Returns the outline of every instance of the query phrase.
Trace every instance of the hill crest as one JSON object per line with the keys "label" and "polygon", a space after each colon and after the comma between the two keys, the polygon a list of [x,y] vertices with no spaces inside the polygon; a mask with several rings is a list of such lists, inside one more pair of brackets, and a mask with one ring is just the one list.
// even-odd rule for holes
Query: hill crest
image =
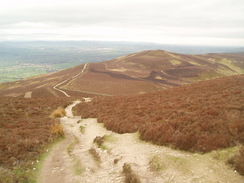
{"label": "hill crest", "polygon": [[192,83],[197,81],[206,80],[227,76],[242,74],[244,73],[244,53],[226,54],[187,55],[169,52],[162,50],[150,50],[124,56],[107,61],[96,63],[83,64],[72,68],[49,74],[34,77],[10,83],[5,83],[0,85],[0,95],[7,96],[24,97],[27,92],[32,92],[32,97],[64,97],[64,92],[66,92],[70,96],[83,96],[106,95],[123,95],[144,93],[182,85]]}

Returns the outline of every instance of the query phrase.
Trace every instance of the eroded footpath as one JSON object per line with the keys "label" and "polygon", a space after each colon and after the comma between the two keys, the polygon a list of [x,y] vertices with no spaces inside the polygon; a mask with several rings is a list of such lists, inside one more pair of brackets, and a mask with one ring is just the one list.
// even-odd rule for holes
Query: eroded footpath
{"label": "eroded footpath", "polygon": [[72,108],[80,102],[75,102],[66,108],[67,116],[60,119],[65,131],[65,139],[53,148],[49,155],[46,159],[40,173],[38,181],[40,183],[117,183],[125,182],[126,173],[125,172],[125,164],[129,165],[132,171],[133,176],[127,176],[127,179],[135,178],[141,182],[155,183],[170,182],[188,183],[191,182],[231,182],[240,183],[244,182],[244,178],[224,164],[223,162],[218,161],[208,154],[202,155],[173,150],[167,147],[158,146],[139,140],[137,133],[129,134],[119,134],[106,130],[101,123],[97,123],[97,119],[82,119],[78,116],[73,116]]}

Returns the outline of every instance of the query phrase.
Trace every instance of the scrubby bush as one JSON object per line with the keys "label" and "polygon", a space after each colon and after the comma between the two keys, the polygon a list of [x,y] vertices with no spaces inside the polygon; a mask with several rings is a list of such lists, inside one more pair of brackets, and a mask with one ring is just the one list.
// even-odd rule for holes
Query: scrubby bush
{"label": "scrubby bush", "polygon": [[64,130],[62,125],[58,123],[54,123],[51,127],[51,131],[52,135],[58,138],[60,137],[64,137]]}
{"label": "scrubby bush", "polygon": [[65,109],[61,107],[59,107],[53,111],[50,116],[52,118],[60,118],[65,116],[66,114]]}

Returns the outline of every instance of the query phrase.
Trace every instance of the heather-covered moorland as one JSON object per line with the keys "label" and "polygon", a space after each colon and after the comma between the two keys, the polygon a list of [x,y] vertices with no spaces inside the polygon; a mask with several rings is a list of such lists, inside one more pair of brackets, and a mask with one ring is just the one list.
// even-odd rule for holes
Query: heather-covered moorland
{"label": "heather-covered moorland", "polygon": [[76,108],[76,113],[81,114],[83,118],[92,117],[97,117],[99,122],[103,122],[107,129],[120,133],[135,132],[140,131],[140,138],[161,145],[167,145],[184,150],[202,152],[208,152],[212,150],[243,144],[244,140],[244,116],[243,112],[244,108],[244,95],[243,91],[244,83],[244,75],[240,75],[209,81],[205,81],[189,85],[182,86],[157,92],[153,92],[141,95],[105,97],[98,97],[93,99],[91,103],[85,103],[79,104]]}
{"label": "heather-covered moorland", "polygon": [[64,106],[68,103],[67,99],[32,99],[10,98],[0,98],[0,171],[0,182],[23,182],[30,181],[30,168],[32,168],[33,164],[41,153],[43,153],[47,144],[63,136],[62,128],[59,124],[59,120],[50,117],[51,113],[60,106]]}
{"label": "heather-covered moorland", "polygon": [[94,117],[98,118],[98,121],[103,123],[107,129],[120,133],[129,133],[138,131],[142,140],[150,141],[159,145],[166,145],[173,148],[195,152],[209,152],[213,150],[236,146],[241,146],[239,153],[227,160],[227,163],[232,165],[240,174],[244,175],[244,157],[243,155],[244,149],[243,145],[244,141],[244,92],[244,75],[235,76],[196,83],[141,95],[105,97],[99,97],[95,98],[89,103],[82,103],[77,106],[75,110],[76,113],[82,115],[83,118]]}

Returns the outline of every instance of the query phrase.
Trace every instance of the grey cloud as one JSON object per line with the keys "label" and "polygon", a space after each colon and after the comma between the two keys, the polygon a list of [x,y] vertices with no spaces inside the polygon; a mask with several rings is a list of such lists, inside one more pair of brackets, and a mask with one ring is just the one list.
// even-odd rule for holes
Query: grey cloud
{"label": "grey cloud", "polygon": [[96,26],[111,27],[119,29],[123,28],[128,30],[132,29],[151,30],[158,33],[174,36],[189,36],[234,38],[244,38],[243,32],[244,28],[244,0],[213,0],[209,1],[189,0],[169,0],[163,1],[159,0],[155,0],[115,1],[110,1],[96,0],[83,3],[72,4],[68,4],[65,6],[59,4],[52,6],[45,5],[36,7],[24,8],[17,8],[16,10],[8,11],[0,11],[0,19],[0,32],[3,28],[6,33],[8,29],[15,28],[21,28],[19,23],[24,22],[35,23],[42,23],[48,26],[63,29],[61,28],[80,26]]}

